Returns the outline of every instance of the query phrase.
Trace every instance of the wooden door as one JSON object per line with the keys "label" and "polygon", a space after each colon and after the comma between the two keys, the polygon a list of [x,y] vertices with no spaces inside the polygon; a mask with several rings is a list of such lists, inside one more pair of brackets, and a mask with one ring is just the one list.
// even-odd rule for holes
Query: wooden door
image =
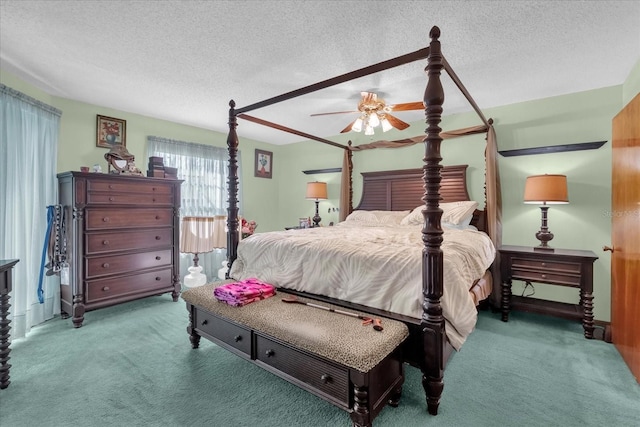
{"label": "wooden door", "polygon": [[633,373],[637,381],[640,382],[640,306],[640,93],[613,119],[612,170],[612,251],[611,265],[612,275],[611,280],[612,302],[611,325],[612,341]]}

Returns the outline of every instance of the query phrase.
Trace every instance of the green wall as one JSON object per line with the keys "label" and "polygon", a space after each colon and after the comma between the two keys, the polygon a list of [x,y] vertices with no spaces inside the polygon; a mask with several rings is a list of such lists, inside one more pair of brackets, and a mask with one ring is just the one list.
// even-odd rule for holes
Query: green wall
{"label": "green wall", "polygon": [[[556,237],[550,242],[554,247],[591,250],[601,258],[595,263],[594,284],[594,313],[597,320],[608,321],[610,317],[610,256],[600,248],[610,243],[611,164],[611,120],[640,89],[640,60],[623,85],[493,108],[484,110],[485,116],[494,118],[499,150],[606,140],[606,144],[598,150],[499,158],[503,201],[503,244],[536,245],[535,232],[540,228],[540,210],[535,206],[522,204],[522,197],[525,178],[529,175],[543,173],[560,173],[568,176],[570,204],[550,207],[549,227]],[[328,182],[329,199],[319,203],[323,225],[338,220],[338,213],[326,211],[338,207],[340,173],[305,175],[302,170],[342,167],[342,149],[309,141],[283,146],[276,146],[243,138],[239,127],[240,145],[243,166],[243,215],[258,222],[258,232],[280,230],[289,225],[296,225],[299,217],[313,217],[315,205],[304,198],[306,182],[317,180]],[[58,171],[78,170],[80,166],[101,163],[106,170],[105,149],[95,147],[95,123],[97,114],[127,119],[127,148],[136,156],[138,168],[146,170],[146,136],[150,135],[224,147],[226,143],[226,134],[50,96],[2,70],[0,77],[2,83],[62,110]],[[354,153],[354,206],[360,201],[361,189],[360,172],[422,167],[423,144],[401,149],[379,149]],[[442,142],[444,165],[468,164],[471,198],[483,201],[484,136],[476,135]],[[266,149],[274,153],[273,179],[253,178],[254,148]],[[535,296],[566,302],[577,302],[577,290],[535,284]],[[445,116],[442,125],[444,131],[479,124],[473,113]],[[361,134],[344,134],[331,139],[344,144],[352,137],[354,146],[371,140]],[[425,123],[412,123],[416,136],[425,130]],[[386,140],[399,138],[397,130],[385,134]],[[519,293],[523,287],[516,282],[513,293]]]}

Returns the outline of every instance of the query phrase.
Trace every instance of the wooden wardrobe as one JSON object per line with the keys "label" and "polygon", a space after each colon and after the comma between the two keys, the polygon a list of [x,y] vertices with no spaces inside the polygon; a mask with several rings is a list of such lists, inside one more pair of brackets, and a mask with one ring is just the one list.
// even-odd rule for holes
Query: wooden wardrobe
{"label": "wooden wardrobe", "polygon": [[612,239],[610,248],[605,246],[605,250],[611,250],[611,290],[612,294],[611,321],[612,341],[633,373],[637,381],[640,382],[640,308],[640,126],[640,93],[613,119],[612,170]]}

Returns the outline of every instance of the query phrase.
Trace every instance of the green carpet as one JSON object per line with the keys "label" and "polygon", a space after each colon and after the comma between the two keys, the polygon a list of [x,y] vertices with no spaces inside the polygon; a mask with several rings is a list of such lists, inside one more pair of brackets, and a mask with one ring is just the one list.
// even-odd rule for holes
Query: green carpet
{"label": "green carpet", "polygon": [[[26,339],[15,340],[11,346],[11,385],[0,393],[0,427],[42,426],[183,426],[320,427],[351,426],[347,413],[203,339],[198,350],[191,349],[186,329],[188,317],[184,302],[173,303],[167,294],[86,313],[84,327],[74,330],[70,320],[54,319],[32,330]],[[373,423],[377,427],[458,426],[640,426],[640,387],[613,346],[604,342],[584,339],[579,323],[514,311],[508,324],[499,321],[499,314],[481,311],[477,328],[459,353],[455,354],[445,373],[445,388],[438,416],[428,416],[419,370],[409,367],[399,408],[386,407]]]}

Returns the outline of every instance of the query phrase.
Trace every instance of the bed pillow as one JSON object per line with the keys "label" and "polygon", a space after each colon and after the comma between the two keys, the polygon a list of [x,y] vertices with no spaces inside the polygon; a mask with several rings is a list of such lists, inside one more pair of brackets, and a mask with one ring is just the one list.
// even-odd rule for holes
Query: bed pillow
{"label": "bed pillow", "polygon": [[349,214],[345,220],[345,222],[357,223],[361,225],[399,225],[409,212],[410,211],[375,211],[357,210]]}
{"label": "bed pillow", "polygon": [[[457,202],[440,203],[440,208],[444,211],[440,222],[455,225],[468,225],[471,221],[475,210],[478,206],[478,202],[474,201],[461,201]],[[422,212],[424,205],[420,205],[412,210],[406,217],[401,220],[401,225],[419,225],[423,224],[424,220]]]}

